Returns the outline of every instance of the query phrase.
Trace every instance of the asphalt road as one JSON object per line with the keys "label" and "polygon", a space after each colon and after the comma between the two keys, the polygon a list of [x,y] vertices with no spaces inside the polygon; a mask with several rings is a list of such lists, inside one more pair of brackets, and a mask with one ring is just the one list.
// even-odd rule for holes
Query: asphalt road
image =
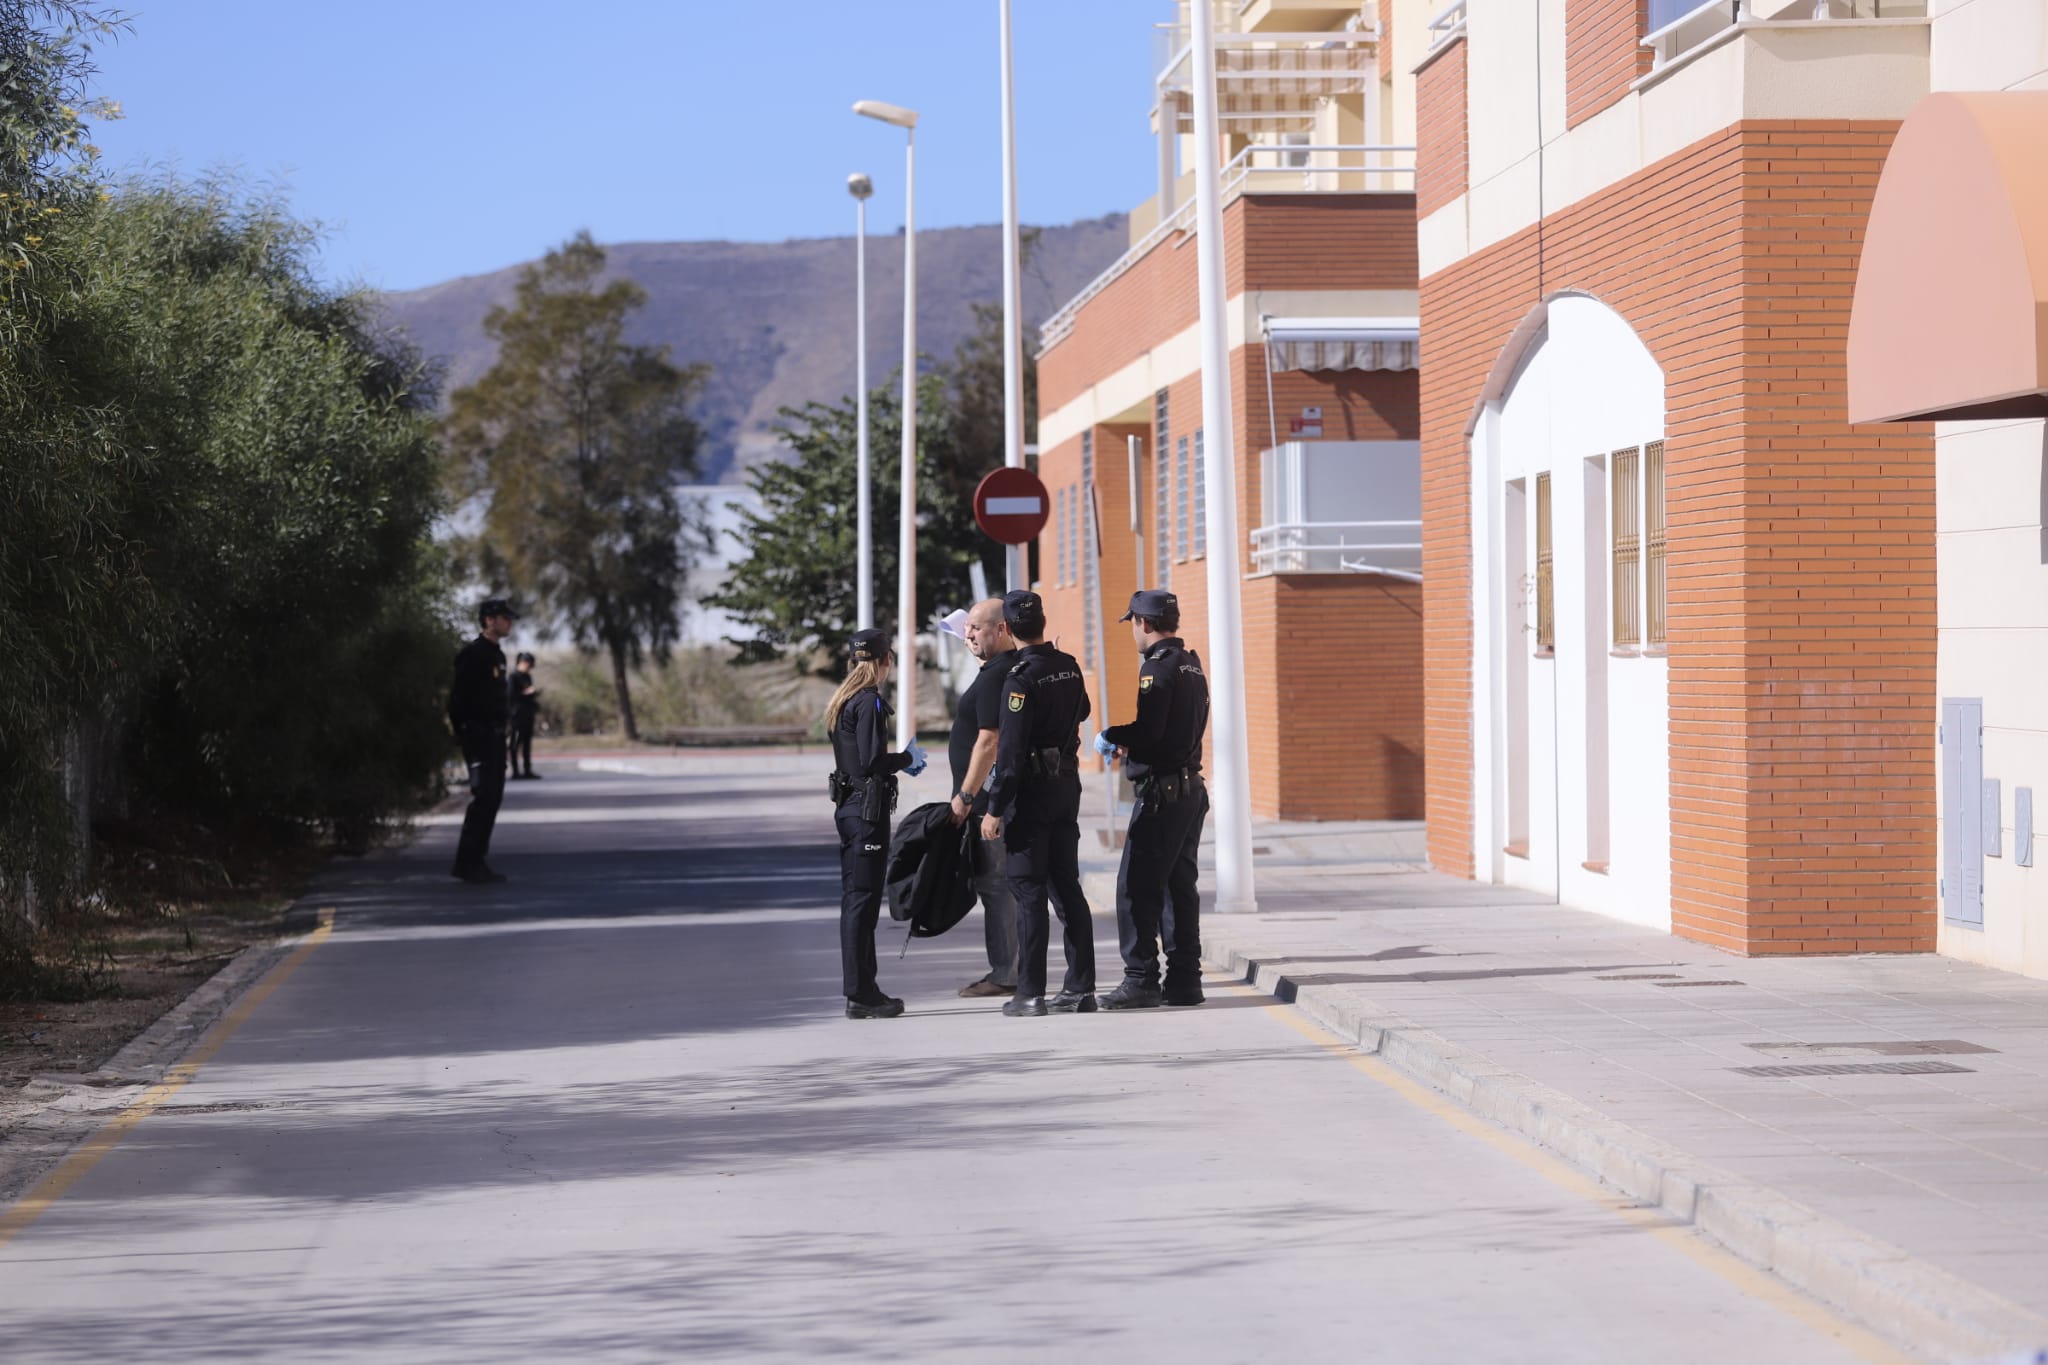
{"label": "asphalt road", "polygon": [[[836,858],[818,758],[694,759],[676,775],[566,774],[512,788],[493,858],[511,884],[474,889],[446,879],[454,829],[442,821],[409,850],[336,867],[318,892],[335,923],[205,1064],[0,1252],[0,1355],[10,1362],[311,1361],[855,1360],[1817,1362],[1894,1358],[1683,1231],[1622,1208],[1554,1163],[1327,1040],[1279,1006],[1216,981],[1202,1010],[1012,1020],[952,992],[983,969],[977,919],[897,960],[903,936],[885,923],[883,985],[911,1003],[899,1021],[845,1021],[838,996]],[[1116,979],[1110,907],[1099,908],[1104,986]]]}

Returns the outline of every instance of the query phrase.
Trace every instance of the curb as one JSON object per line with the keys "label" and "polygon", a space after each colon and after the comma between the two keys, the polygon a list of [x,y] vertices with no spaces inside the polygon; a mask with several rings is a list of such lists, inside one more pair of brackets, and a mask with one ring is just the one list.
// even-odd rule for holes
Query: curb
{"label": "curb", "polygon": [[2048,1345],[2048,1319],[1752,1181],[1717,1168],[1376,1006],[1343,987],[1298,983],[1237,943],[1226,916],[1212,916],[1204,921],[1204,962],[1302,1011],[1344,1040],[1644,1204],[1661,1209],[1749,1262],[1916,1353],[1946,1359],[1990,1356]]}
{"label": "curb", "polygon": [[13,1202],[109,1118],[127,1108],[141,1090],[161,1080],[248,988],[298,946],[304,921],[296,904],[285,918],[286,937],[246,947],[96,1071],[85,1075],[39,1075],[14,1096],[0,1101],[0,1207]]}

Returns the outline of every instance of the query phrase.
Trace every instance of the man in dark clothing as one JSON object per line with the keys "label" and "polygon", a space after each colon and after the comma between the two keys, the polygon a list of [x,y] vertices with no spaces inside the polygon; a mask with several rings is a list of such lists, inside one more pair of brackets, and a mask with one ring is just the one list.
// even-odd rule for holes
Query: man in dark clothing
{"label": "man in dark clothing", "polygon": [[505,600],[492,598],[479,606],[480,635],[456,654],[453,686],[448,700],[448,717],[467,764],[471,792],[452,875],[469,883],[503,882],[505,878],[488,867],[485,859],[506,783],[507,745],[506,660],[498,642],[510,635],[516,615]]}
{"label": "man in dark clothing", "polygon": [[[521,652],[516,657],[515,668],[508,678],[508,703],[510,710],[510,734],[508,752],[510,776],[516,779],[533,779],[538,777],[532,766],[532,743],[537,716],[539,689],[534,683],[532,672],[536,661],[533,653]],[[521,773],[522,756],[524,769]]]}
{"label": "man in dark clothing", "polygon": [[[1198,657],[1178,638],[1179,610],[1175,595],[1158,589],[1136,592],[1124,617],[1143,656],[1135,721],[1101,731],[1094,747],[1107,758],[1122,753],[1126,775],[1138,791],[1117,880],[1117,913],[1125,980],[1099,1002],[1109,1010],[1202,1004],[1197,850],[1209,802],[1201,775],[1201,747],[1209,713],[1209,689]],[[1159,950],[1162,936],[1167,958],[1163,991],[1160,977]]]}
{"label": "man in dark clothing", "polygon": [[1016,987],[1017,932],[1016,913],[998,845],[980,838],[979,826],[988,806],[983,787],[994,765],[1003,710],[1002,685],[1016,659],[1016,643],[1004,621],[1002,599],[991,598],[976,604],[968,613],[965,635],[971,652],[983,663],[978,675],[961,696],[950,737],[949,752],[953,790],[951,805],[954,824],[974,823],[972,884],[981,902],[989,973],[959,990],[960,996],[972,998],[1013,995]]}
{"label": "man in dark clothing", "polygon": [[[1003,708],[983,836],[1003,839],[1006,875],[1017,904],[1019,951],[1017,993],[1002,1009],[1010,1017],[1043,1015],[1049,1012],[1092,1012],[1096,1007],[1092,923],[1078,868],[1080,785],[1078,769],[1079,725],[1091,712],[1079,663],[1045,640],[1046,617],[1038,594],[1013,590],[1003,598],[1005,620],[1020,646],[1017,660],[1002,685]],[[1045,998],[1048,940],[1047,894],[1062,923],[1067,969],[1062,991],[1050,1002]]]}

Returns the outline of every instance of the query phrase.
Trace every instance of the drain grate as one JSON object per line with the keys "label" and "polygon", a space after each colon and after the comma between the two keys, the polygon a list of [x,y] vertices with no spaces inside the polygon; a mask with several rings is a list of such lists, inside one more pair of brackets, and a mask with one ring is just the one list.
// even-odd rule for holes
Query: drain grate
{"label": "drain grate", "polygon": [[1894,1061],[1896,1062],[1790,1064],[1732,1068],[1738,1074],[1760,1077],[1790,1077],[1881,1074],[1916,1075],[1973,1073],[1975,1069],[1941,1061]]}
{"label": "drain grate", "polygon": [[1600,975],[1593,979],[1600,981],[1657,981],[1678,980],[1678,974],[1672,973],[1648,973],[1646,974],[1632,974]]}
{"label": "drain grate", "polygon": [[1717,979],[1715,980],[1678,980],[1662,981],[1654,984],[1659,988],[1704,987],[1744,986],[1746,983],[1737,980]]}
{"label": "drain grate", "polygon": [[1807,1057],[1827,1057],[1867,1055],[1900,1057],[1994,1053],[1996,1049],[1956,1039],[1933,1039],[1929,1040],[1885,1040],[1805,1043],[1801,1042],[1752,1042],[1746,1046],[1763,1053],[1789,1060]]}

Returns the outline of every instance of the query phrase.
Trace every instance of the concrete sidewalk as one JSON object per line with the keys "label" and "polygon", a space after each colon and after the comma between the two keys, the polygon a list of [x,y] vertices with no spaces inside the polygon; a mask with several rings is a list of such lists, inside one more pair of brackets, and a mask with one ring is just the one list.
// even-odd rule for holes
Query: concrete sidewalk
{"label": "concrete sidewalk", "polygon": [[[1517,892],[1435,875],[1425,868],[1419,825],[1270,825],[1255,830],[1260,914],[1205,918],[1204,954],[1215,969],[1299,1006],[1345,1039],[1593,1173],[1632,1199],[1664,1210],[1930,1359],[1968,1360],[2048,1347],[2048,984],[1928,955],[1748,960]],[[1113,914],[1114,853],[1090,851],[1084,844],[1084,869],[1094,909]],[[1115,981],[1113,937],[1102,981]]]}

